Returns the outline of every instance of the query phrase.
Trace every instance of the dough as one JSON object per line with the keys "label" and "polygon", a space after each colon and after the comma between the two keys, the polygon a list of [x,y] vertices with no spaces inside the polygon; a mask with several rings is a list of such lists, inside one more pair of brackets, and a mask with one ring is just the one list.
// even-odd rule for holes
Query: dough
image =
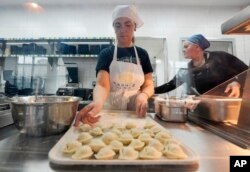
{"label": "dough", "polygon": [[101,160],[108,160],[113,159],[113,158],[115,154],[115,153],[110,147],[106,146],[106,147],[101,148],[95,156],[96,159]]}
{"label": "dough", "polygon": [[90,146],[86,145],[79,147],[76,151],[72,156],[72,159],[77,160],[83,159],[87,159],[91,157],[93,154],[93,152]]}
{"label": "dough", "polygon": [[166,145],[164,150],[163,153],[167,158],[172,159],[186,159],[187,157],[187,156],[183,150],[182,149],[180,145],[174,143],[170,143]]}
{"label": "dough", "polygon": [[129,146],[138,151],[139,151],[144,147],[145,143],[138,139],[136,139],[132,140],[132,141],[129,145]]}
{"label": "dough", "polygon": [[82,146],[81,142],[80,142],[76,140],[73,141],[68,143],[67,143],[63,149],[63,153],[67,154],[71,154],[75,153],[76,150],[81,146]]}
{"label": "dough", "polygon": [[142,151],[140,152],[139,157],[142,159],[153,160],[160,159],[162,155],[162,153],[157,150],[153,147],[149,146],[145,146],[147,147],[144,147]]}
{"label": "dough", "polygon": [[78,136],[77,140],[83,144],[86,144],[90,142],[93,137],[94,136],[92,136],[87,132],[82,132],[84,133],[80,133]]}
{"label": "dough", "polygon": [[118,159],[125,160],[136,160],[138,157],[139,153],[131,147],[124,147],[120,150]]}

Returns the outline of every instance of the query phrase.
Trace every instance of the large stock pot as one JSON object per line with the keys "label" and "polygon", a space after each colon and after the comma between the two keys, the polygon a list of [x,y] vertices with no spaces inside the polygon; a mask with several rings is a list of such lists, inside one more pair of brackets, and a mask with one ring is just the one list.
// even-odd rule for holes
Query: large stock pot
{"label": "large stock pot", "polygon": [[28,96],[24,97],[15,97],[11,102],[11,111],[15,126],[23,133],[34,136],[46,136],[54,134],[58,134],[67,130],[70,126],[74,119],[77,112],[78,105],[81,99],[80,97],[64,96]]}

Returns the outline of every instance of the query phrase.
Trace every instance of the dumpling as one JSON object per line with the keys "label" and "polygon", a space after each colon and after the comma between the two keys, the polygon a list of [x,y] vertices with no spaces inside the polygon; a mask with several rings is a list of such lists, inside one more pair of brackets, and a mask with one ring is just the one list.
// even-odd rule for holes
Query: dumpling
{"label": "dumpling", "polygon": [[118,139],[120,141],[125,145],[128,145],[133,139],[132,135],[128,133],[124,133],[121,135],[120,136]]}
{"label": "dumpling", "polygon": [[147,133],[152,137],[156,136],[155,135],[154,132],[150,129],[145,129],[144,128],[143,133]]}
{"label": "dumpling", "polygon": [[94,138],[96,139],[92,139],[90,143],[89,144],[89,145],[95,153],[96,152],[97,152],[102,148],[106,146],[106,144],[100,139]]}
{"label": "dumpling", "polygon": [[92,136],[87,132],[82,132],[84,133],[80,133],[78,136],[77,140],[83,144],[86,144],[90,142],[90,140],[94,137]]}
{"label": "dumpling", "polygon": [[122,133],[122,131],[116,128],[114,128],[109,131],[113,133],[114,133],[118,136],[120,136]]}
{"label": "dumpling", "polygon": [[130,134],[134,137],[132,138],[138,138],[142,131],[140,130],[142,129],[137,128],[133,128],[130,130]]}
{"label": "dumpling", "polygon": [[161,127],[157,126],[155,126],[150,129],[150,130],[155,134],[161,131],[162,130]]}
{"label": "dumpling", "polygon": [[111,141],[109,145],[111,148],[112,149],[117,153],[121,150],[120,149],[124,148],[123,147],[123,143],[117,140],[112,140],[114,141]]}
{"label": "dumpling", "polygon": [[77,160],[83,159],[87,159],[91,157],[93,154],[93,152],[90,146],[86,145],[79,147],[76,151],[72,156],[72,159]]}
{"label": "dumpling", "polygon": [[125,128],[128,129],[136,128],[136,123],[135,123],[131,121],[129,121],[128,123],[127,121]]}
{"label": "dumpling", "polygon": [[103,133],[102,129],[99,127],[96,127],[92,128],[89,132],[92,136],[97,137],[97,136],[101,136]]}
{"label": "dumpling", "polygon": [[162,132],[158,132],[155,136],[155,139],[159,140],[162,144],[165,144],[168,140],[172,138],[172,136],[169,132],[165,131],[160,131]]}
{"label": "dumpling", "polygon": [[94,126],[96,127],[100,127],[102,130],[103,131],[105,132],[112,128],[113,124],[111,123],[98,123]]}
{"label": "dumpling", "polygon": [[152,137],[147,133],[143,133],[137,138],[139,139],[146,144],[148,144],[151,139],[152,141]]}
{"label": "dumpling", "polygon": [[108,133],[104,133],[103,137],[102,135],[102,141],[103,139],[104,143],[108,145],[109,143],[110,145],[110,142],[117,139],[118,137],[115,133],[111,132],[106,132]]}
{"label": "dumpling", "polygon": [[114,155],[116,154],[110,147],[106,146],[106,147],[101,148],[95,156],[96,159],[101,160],[108,160],[113,159]]}
{"label": "dumpling", "polygon": [[124,131],[125,129],[125,128],[122,124],[116,123],[114,123],[112,129],[117,129],[121,131]]}
{"label": "dumpling", "polygon": [[155,147],[150,146],[146,146],[146,148],[145,146],[141,152],[140,151],[139,157],[142,159],[153,160],[160,159],[162,155],[163,154],[154,148]]}
{"label": "dumpling", "polygon": [[159,141],[160,140],[155,139],[151,140],[148,144],[148,146],[154,147],[154,148],[160,152],[162,152],[164,148],[164,145]]}
{"label": "dumpling", "polygon": [[81,142],[74,140],[74,141],[67,143],[63,149],[63,153],[67,154],[71,154],[75,153],[76,150],[81,146],[82,146]]}
{"label": "dumpling", "polygon": [[150,120],[146,120],[145,124],[144,125],[144,129],[149,129],[153,127],[154,125],[155,127],[155,122],[154,122]]}
{"label": "dumpling", "polygon": [[138,151],[135,150],[131,147],[124,147],[120,150],[118,159],[123,160],[135,160],[137,159],[139,155]]}
{"label": "dumpling", "polygon": [[164,150],[163,153],[167,158],[172,159],[186,159],[187,157],[187,156],[183,150],[180,145],[174,143],[170,143],[166,145]]}
{"label": "dumpling", "polygon": [[83,132],[87,132],[92,128],[89,124],[85,124],[81,123],[79,126],[79,130]]}
{"label": "dumpling", "polygon": [[138,139],[136,139],[132,140],[132,142],[128,145],[131,147],[138,151],[139,151],[144,147],[145,143]]}

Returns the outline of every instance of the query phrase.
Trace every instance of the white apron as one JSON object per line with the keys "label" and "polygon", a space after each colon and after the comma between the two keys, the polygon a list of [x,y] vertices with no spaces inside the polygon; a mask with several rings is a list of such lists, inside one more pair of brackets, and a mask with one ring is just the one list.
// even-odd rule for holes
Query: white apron
{"label": "white apron", "polygon": [[136,58],[136,63],[137,64],[120,61],[117,60],[117,46],[116,44],[114,51],[113,59],[110,65],[110,83],[111,87],[109,96],[104,107],[104,108],[114,110],[135,110],[135,99],[140,89],[144,82],[144,75],[140,62],[136,48],[134,47]]}

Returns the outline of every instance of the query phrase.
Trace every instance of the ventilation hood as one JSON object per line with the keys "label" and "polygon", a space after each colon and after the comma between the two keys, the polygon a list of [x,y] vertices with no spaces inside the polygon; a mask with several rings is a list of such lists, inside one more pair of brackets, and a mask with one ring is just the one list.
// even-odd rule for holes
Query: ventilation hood
{"label": "ventilation hood", "polygon": [[222,34],[250,34],[250,6],[248,6],[231,18],[222,24],[221,28],[222,32]]}

